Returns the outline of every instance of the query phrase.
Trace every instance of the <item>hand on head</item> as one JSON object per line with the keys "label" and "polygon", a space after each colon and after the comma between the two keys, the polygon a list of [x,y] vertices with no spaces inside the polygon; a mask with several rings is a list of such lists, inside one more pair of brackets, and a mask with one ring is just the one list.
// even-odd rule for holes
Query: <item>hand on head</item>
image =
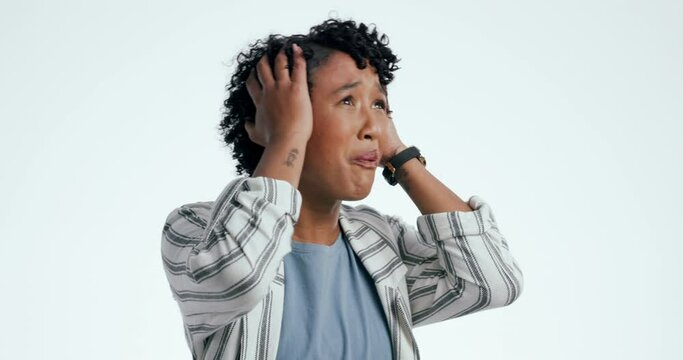
{"label": "hand on head", "polygon": [[313,124],[312,106],[310,101],[307,82],[306,61],[301,48],[294,43],[291,76],[287,63],[287,57],[284,51],[284,44],[276,56],[273,70],[270,68],[266,54],[261,58],[251,72],[246,82],[248,92],[256,108],[255,122],[245,122],[245,127],[251,141],[264,147],[280,139],[290,137],[300,137],[308,140],[311,136]]}

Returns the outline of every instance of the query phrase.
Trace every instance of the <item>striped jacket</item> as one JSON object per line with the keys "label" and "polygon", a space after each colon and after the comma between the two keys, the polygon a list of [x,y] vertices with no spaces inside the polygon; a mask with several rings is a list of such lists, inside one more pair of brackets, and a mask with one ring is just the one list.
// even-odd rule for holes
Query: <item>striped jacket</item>
{"label": "striped jacket", "polygon": [[[186,340],[194,359],[276,359],[284,299],[284,256],[291,251],[291,237],[300,213],[301,193],[288,182],[275,178],[242,176],[230,181],[215,201],[196,202],[179,206],[168,215],[162,231],[161,250],[164,269],[174,299],[180,308]],[[420,359],[412,328],[510,304],[519,297],[523,286],[523,274],[498,228],[490,207],[481,197],[474,195],[468,201],[474,212],[457,211],[422,215],[417,218],[416,227],[409,225],[396,216],[384,215],[368,205],[352,206],[342,203],[339,218],[340,226],[351,246],[374,281],[391,333],[394,359]]]}

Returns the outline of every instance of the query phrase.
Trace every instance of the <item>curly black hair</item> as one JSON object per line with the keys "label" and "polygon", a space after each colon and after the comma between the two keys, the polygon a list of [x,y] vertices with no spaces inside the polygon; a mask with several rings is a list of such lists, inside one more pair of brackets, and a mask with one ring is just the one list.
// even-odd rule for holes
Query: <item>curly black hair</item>
{"label": "curly black hair", "polygon": [[354,59],[359,69],[365,69],[367,65],[366,58],[377,71],[381,87],[385,88],[393,79],[393,71],[400,69],[396,64],[399,60],[387,45],[389,41],[385,34],[379,36],[375,25],[371,30],[365,23],[352,21],[330,18],[310,28],[309,33],[286,36],[279,34],[272,34],[249,45],[249,49],[236,55],[237,67],[226,88],[228,95],[224,102],[223,118],[219,126],[219,130],[227,147],[232,149],[232,156],[237,162],[236,169],[238,174],[248,173],[252,175],[264,151],[263,147],[251,141],[244,127],[246,121],[253,122],[256,109],[247,91],[246,82],[251,70],[263,55],[267,55],[269,63],[272,69],[278,51],[284,46],[288,64],[292,65],[292,51],[291,44],[295,43],[302,48],[306,62],[309,96],[314,84],[310,81],[312,70],[324,64],[334,50],[345,52]]}

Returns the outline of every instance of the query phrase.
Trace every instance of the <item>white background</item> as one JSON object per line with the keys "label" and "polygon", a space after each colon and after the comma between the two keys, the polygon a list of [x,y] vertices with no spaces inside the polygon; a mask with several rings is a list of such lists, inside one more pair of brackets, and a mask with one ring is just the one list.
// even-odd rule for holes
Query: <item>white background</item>
{"label": "white background", "polygon": [[[302,33],[331,15],[374,24],[390,38],[390,46],[402,60],[389,91],[398,133],[405,143],[418,146],[427,158],[429,170],[463,199],[478,194],[491,205],[501,229],[524,273],[525,287],[520,299],[512,304],[414,330],[423,359],[680,359],[683,355],[681,238],[683,101],[683,5],[678,1],[422,1],[412,6],[391,1],[300,2],[221,1],[179,2],[5,1],[0,6],[0,121],[2,259],[0,359],[190,359],[179,314],[164,275],[160,255],[161,231],[168,212],[182,203],[213,200],[235,173],[234,164],[218,133],[226,82],[234,69],[233,57],[248,44],[273,32],[283,34]],[[420,213],[400,187],[387,186],[378,170],[372,194],[362,202],[410,221]]]}

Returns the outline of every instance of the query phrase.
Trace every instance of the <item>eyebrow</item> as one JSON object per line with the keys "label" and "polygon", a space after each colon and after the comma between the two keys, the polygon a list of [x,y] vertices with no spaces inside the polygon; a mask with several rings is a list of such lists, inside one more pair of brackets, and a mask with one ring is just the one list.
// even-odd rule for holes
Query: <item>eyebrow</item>
{"label": "eyebrow", "polygon": [[[333,92],[335,94],[345,90],[353,88],[361,84],[361,81],[356,81],[349,83],[345,84],[338,88]],[[379,85],[381,84],[378,83],[374,83],[377,85],[378,90],[387,97],[388,95],[385,88]]]}

